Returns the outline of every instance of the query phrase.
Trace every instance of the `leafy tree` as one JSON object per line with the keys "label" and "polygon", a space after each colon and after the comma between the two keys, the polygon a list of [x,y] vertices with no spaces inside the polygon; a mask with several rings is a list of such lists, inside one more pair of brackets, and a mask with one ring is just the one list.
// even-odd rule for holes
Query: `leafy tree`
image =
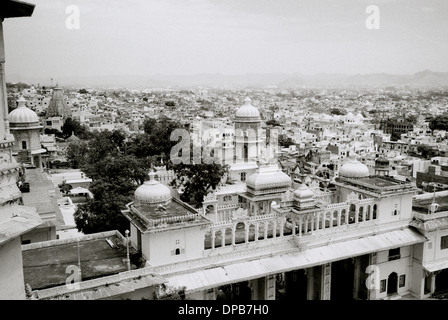
{"label": "leafy tree", "polygon": [[62,136],[65,138],[71,137],[72,133],[76,136],[81,139],[89,139],[92,135],[87,127],[83,125],[78,121],[70,117],[65,120],[63,125],[62,128]]}
{"label": "leafy tree", "polygon": [[440,116],[431,118],[429,122],[429,127],[432,131],[437,130],[448,130],[448,116],[444,115]]}
{"label": "leafy tree", "polygon": [[421,154],[421,156],[425,158],[425,159],[429,159],[430,158],[438,155],[438,150],[437,150],[430,146],[428,145],[422,144],[417,146],[417,152]]}
{"label": "leafy tree", "polygon": [[72,168],[81,168],[84,164],[85,166],[85,157],[87,156],[88,150],[88,143],[85,141],[80,140],[80,141],[75,142],[68,145],[66,151],[66,158]]}
{"label": "leafy tree", "polygon": [[216,189],[221,181],[224,174],[228,172],[228,167],[220,164],[214,163],[208,164],[204,163],[196,164],[185,164],[181,163],[173,166],[176,178],[171,184],[177,188],[181,187],[183,188],[183,192],[180,197],[183,201],[189,202],[192,200],[197,204],[197,208],[201,206],[203,201],[203,197],[209,193],[212,190]]}
{"label": "leafy tree", "polygon": [[280,124],[277,120],[273,119],[266,121],[266,125],[273,126],[280,126]]}
{"label": "leafy tree", "polygon": [[290,145],[294,145],[295,143],[293,139],[284,135],[280,135],[278,139],[278,141],[279,145],[285,147],[289,147]]}
{"label": "leafy tree", "polygon": [[346,115],[347,113],[347,111],[342,109],[336,108],[331,108],[330,110],[330,114],[333,115]]}

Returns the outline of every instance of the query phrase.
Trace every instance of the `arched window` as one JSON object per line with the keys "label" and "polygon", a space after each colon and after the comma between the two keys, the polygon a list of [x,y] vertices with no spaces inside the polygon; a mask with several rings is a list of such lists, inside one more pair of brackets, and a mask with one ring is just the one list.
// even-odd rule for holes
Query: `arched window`
{"label": "arched window", "polygon": [[377,217],[377,204],[374,204],[373,206],[373,210],[372,219],[376,219]]}
{"label": "arched window", "polygon": [[351,204],[349,210],[349,219],[348,223],[351,224],[355,223],[356,206],[353,204]]}
{"label": "arched window", "polygon": [[175,255],[180,255],[180,248],[176,248],[175,251]]}

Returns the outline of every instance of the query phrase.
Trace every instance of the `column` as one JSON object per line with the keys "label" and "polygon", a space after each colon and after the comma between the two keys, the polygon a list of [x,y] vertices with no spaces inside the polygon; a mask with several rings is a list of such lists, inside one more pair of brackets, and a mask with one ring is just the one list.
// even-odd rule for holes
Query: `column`
{"label": "column", "polygon": [[269,225],[268,221],[264,221],[264,238],[262,239],[267,239],[268,229],[268,223]]}
{"label": "column", "polygon": [[215,230],[212,230],[211,235],[211,249],[214,249],[215,247]]}
{"label": "column", "polygon": [[232,228],[232,244],[234,247],[235,243],[236,227],[236,226],[235,224]]}
{"label": "column", "polygon": [[258,220],[255,224],[255,237],[254,241],[258,241],[259,233],[259,223]]}
{"label": "column", "polygon": [[363,213],[362,218],[363,222],[366,221],[366,210],[367,210],[365,206],[363,208]]}
{"label": "column", "polygon": [[222,237],[221,241],[222,243],[221,242],[221,247],[225,247],[225,241],[226,231],[225,229],[221,229],[221,233]]}
{"label": "column", "polygon": [[360,262],[360,261],[359,257],[355,257],[354,260],[354,280],[353,293],[353,297],[356,301],[359,297],[359,289],[361,277]]}
{"label": "column", "polygon": [[321,300],[330,300],[331,290],[331,263],[326,263],[328,264],[322,265],[322,272],[321,291]]}
{"label": "column", "polygon": [[299,237],[302,237],[302,226],[303,220],[302,222],[302,217],[300,217],[299,220]]}
{"label": "column", "polygon": [[249,241],[249,233],[250,225],[245,225],[245,243],[248,243]]}
{"label": "column", "polygon": [[307,269],[307,300],[313,300],[314,298],[314,268],[312,267]]}
{"label": "column", "polygon": [[337,224],[337,226],[340,226],[341,224],[341,211],[338,211]]}
{"label": "column", "polygon": [[333,228],[334,216],[333,217],[334,213],[332,212],[330,212],[330,223],[329,221],[330,227],[329,225],[330,229]]}
{"label": "column", "polygon": [[358,224],[359,220],[359,209],[357,205],[355,208],[355,224]]}
{"label": "column", "polygon": [[3,18],[0,18],[0,115],[1,119],[0,128],[0,140],[4,140],[6,134],[9,130],[8,114],[7,95],[6,91],[5,72],[4,66],[5,60],[4,42],[3,35]]}
{"label": "column", "polygon": [[272,229],[273,234],[273,238],[276,238],[277,221],[275,219],[273,222],[273,231]]}
{"label": "column", "polygon": [[283,237],[284,235],[284,231],[285,219],[282,218],[280,221],[280,237]]}

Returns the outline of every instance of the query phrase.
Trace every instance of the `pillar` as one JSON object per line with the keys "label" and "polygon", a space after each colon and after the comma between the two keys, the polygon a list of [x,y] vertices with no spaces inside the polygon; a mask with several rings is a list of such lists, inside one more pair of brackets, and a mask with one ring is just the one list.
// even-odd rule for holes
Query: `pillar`
{"label": "pillar", "polygon": [[0,122],[0,140],[4,140],[7,134],[9,134],[8,110],[7,97],[6,85],[5,74],[5,67],[4,69],[5,61],[4,39],[3,36],[3,18],[0,17],[0,116],[2,120]]}
{"label": "pillar", "polygon": [[314,268],[312,267],[307,269],[307,300],[313,300],[314,298]]}
{"label": "pillar", "polygon": [[215,230],[212,230],[211,235],[211,249],[214,249],[215,247]]}
{"label": "pillar", "polygon": [[321,300],[330,300],[331,290],[331,263],[326,263],[328,264],[322,265],[322,269],[321,292]]}

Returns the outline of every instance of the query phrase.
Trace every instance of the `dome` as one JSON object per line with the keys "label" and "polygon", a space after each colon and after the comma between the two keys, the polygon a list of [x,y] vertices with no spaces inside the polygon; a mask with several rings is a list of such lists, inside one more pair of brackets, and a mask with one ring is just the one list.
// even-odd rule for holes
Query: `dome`
{"label": "dome", "polygon": [[246,186],[251,189],[257,191],[264,190],[272,188],[283,188],[291,186],[291,178],[277,167],[271,167],[261,168],[255,173],[249,176],[246,182]]}
{"label": "dome", "polygon": [[166,186],[160,183],[159,181],[155,180],[156,173],[152,172],[148,175],[150,176],[150,180],[145,182],[135,190],[134,195],[134,199],[136,204],[141,205],[155,205],[164,204],[171,200],[171,193],[170,189]]}
{"label": "dome", "polygon": [[362,178],[367,177],[370,175],[368,167],[360,162],[354,159],[347,162],[340,168],[339,172],[339,176],[347,178]]}
{"label": "dome", "polygon": [[235,114],[235,120],[238,121],[260,121],[260,114],[257,108],[251,105],[251,99],[247,97],[244,101],[244,104],[239,108],[238,109]]}
{"label": "dome", "polygon": [[311,199],[314,197],[314,193],[305,185],[307,184],[301,184],[301,186],[295,191],[294,192],[294,198],[300,200],[304,200]]}
{"label": "dome", "polygon": [[18,103],[18,107],[12,111],[10,112],[8,117],[10,123],[37,123],[39,122],[39,118],[35,112],[27,107],[26,106],[26,100],[22,97],[17,101]]}

